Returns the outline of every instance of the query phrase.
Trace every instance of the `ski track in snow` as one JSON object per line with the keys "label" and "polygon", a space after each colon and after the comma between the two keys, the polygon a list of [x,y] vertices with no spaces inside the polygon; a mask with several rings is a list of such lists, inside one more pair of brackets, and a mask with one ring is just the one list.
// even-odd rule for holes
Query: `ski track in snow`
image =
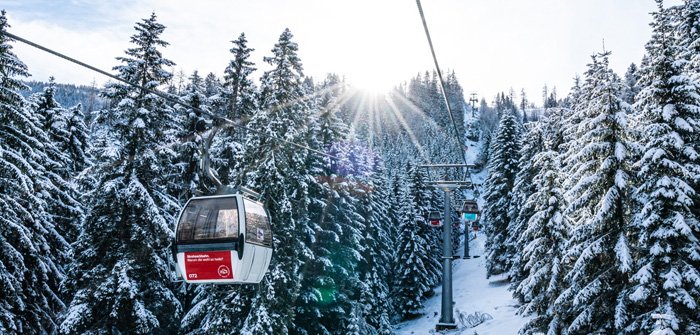
{"label": "ski track in snow", "polygon": [[[453,284],[454,316],[459,328],[451,331],[435,332],[435,326],[440,319],[442,286],[436,287],[434,296],[424,302],[423,315],[419,318],[398,324],[395,329],[397,335],[422,334],[505,335],[516,334],[528,319],[516,314],[517,304],[508,290],[508,282],[504,275],[494,276],[486,280],[485,260],[483,253],[485,237],[480,231],[477,238],[470,241],[470,256],[479,255],[479,258],[453,260]],[[494,318],[472,328],[468,328],[459,323],[459,312],[464,313],[465,316],[476,312],[487,313]],[[461,247],[458,255],[464,255]]]}

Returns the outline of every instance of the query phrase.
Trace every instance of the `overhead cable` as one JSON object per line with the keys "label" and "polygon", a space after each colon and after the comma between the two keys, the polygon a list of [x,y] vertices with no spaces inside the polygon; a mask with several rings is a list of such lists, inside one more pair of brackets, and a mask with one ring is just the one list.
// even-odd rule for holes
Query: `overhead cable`
{"label": "overhead cable", "polygon": [[[213,113],[191,105],[179,100],[168,94],[159,91],[155,89],[147,88],[141,85],[129,81],[81,61],[34,42],[28,40],[6,31],[0,32],[1,33],[13,39],[78,65],[130,86],[143,90],[162,98],[172,103],[181,105],[211,117],[213,119],[221,121],[229,126],[255,133],[262,134],[257,130],[241,125],[234,121],[222,116],[216,115]],[[301,149],[307,150],[318,155],[337,160],[338,158],[322,151],[300,144],[280,138],[269,138]]]}
{"label": "overhead cable", "polygon": [[[431,37],[429,31],[424,13],[422,8],[420,0],[416,0],[417,7],[422,21],[425,33],[427,38],[434,63],[436,71],[438,75],[443,98],[446,105],[448,114],[454,129],[457,142],[458,143],[463,146],[464,149],[468,148],[461,139],[460,136],[459,129],[453,116],[452,109],[448,98],[446,93],[445,84],[439,65],[433,45]],[[469,164],[467,161],[466,157],[463,153],[462,156],[465,164]]]}

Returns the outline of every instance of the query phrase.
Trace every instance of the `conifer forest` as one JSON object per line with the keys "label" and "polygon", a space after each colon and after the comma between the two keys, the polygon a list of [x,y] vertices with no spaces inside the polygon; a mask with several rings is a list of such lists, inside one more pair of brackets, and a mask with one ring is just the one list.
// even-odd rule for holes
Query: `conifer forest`
{"label": "conifer forest", "polygon": [[[425,333],[404,323],[432,317],[438,313],[425,305],[443,292],[443,230],[432,228],[431,212],[443,212],[444,193],[430,184],[437,178],[464,178],[460,174],[435,176],[422,165],[469,162],[465,172],[472,188],[452,192],[452,253],[461,254],[466,236],[483,242],[483,257],[456,262],[482,262],[486,274],[474,280],[503,283],[493,289],[507,291],[514,317],[521,321],[517,328],[499,327],[499,319],[484,321],[487,328],[466,327],[430,333],[459,334],[581,335],[588,334],[665,335],[700,335],[700,0],[685,0],[672,4],[647,0],[657,5],[648,18],[651,29],[643,56],[623,73],[614,72],[615,49],[594,51],[564,96],[545,85],[541,101],[511,89],[492,97],[470,98],[454,70],[416,69],[416,74],[386,93],[369,94],[350,85],[342,74],[307,77],[295,32],[285,28],[274,45],[262,45],[242,32],[230,37],[227,63],[218,64],[221,73],[177,72],[177,57],[169,58],[166,28],[156,11],[135,20],[126,50],[113,56],[112,80],[90,86],[63,83],[61,78],[36,78],[14,50],[22,42],[13,37],[12,17],[4,10],[0,13],[0,335],[246,334],[295,334],[300,335]],[[260,282],[233,285],[186,283],[178,266],[180,230],[191,198],[212,195],[221,190],[253,190],[270,221],[271,257]],[[464,199],[475,199],[481,209],[477,225],[465,222],[459,214]],[[269,236],[258,227],[258,239]],[[252,57],[257,48],[265,57]]]}

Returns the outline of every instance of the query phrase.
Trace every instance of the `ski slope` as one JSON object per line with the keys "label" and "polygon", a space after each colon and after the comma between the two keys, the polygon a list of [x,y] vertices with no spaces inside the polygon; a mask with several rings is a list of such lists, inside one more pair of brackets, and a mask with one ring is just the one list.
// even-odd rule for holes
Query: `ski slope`
{"label": "ski slope", "polygon": [[[453,260],[453,298],[455,302],[454,315],[459,328],[452,331],[445,331],[446,334],[483,335],[504,335],[517,334],[518,330],[524,325],[527,319],[516,314],[517,309],[515,301],[508,290],[508,284],[505,276],[494,276],[486,280],[485,257]],[[440,317],[442,287],[437,287],[435,296],[427,300],[424,305],[424,315],[417,319],[404,322],[397,325],[395,329],[397,334],[401,335],[416,334],[437,334],[435,327]],[[460,322],[460,314],[466,316],[475,312],[486,313],[494,318],[475,327],[471,328]],[[470,255],[483,255],[485,237],[481,231],[476,238],[470,241]],[[460,250],[459,255],[463,255],[464,251]]]}

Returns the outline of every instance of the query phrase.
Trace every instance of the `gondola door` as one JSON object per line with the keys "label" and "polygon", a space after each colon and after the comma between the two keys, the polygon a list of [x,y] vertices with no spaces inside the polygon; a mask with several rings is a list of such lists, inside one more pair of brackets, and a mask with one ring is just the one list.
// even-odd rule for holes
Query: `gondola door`
{"label": "gondola door", "polygon": [[189,283],[227,283],[240,282],[239,274],[241,266],[239,256],[241,219],[239,213],[240,204],[237,197],[233,196],[195,197],[186,204],[181,214],[176,231],[176,243],[174,247],[179,270],[184,280]]}
{"label": "gondola door", "polygon": [[245,218],[245,248],[243,257],[244,263],[250,264],[247,280],[259,282],[267,271],[271,260],[272,252],[272,233],[268,217],[262,205],[262,204],[244,198]]}

